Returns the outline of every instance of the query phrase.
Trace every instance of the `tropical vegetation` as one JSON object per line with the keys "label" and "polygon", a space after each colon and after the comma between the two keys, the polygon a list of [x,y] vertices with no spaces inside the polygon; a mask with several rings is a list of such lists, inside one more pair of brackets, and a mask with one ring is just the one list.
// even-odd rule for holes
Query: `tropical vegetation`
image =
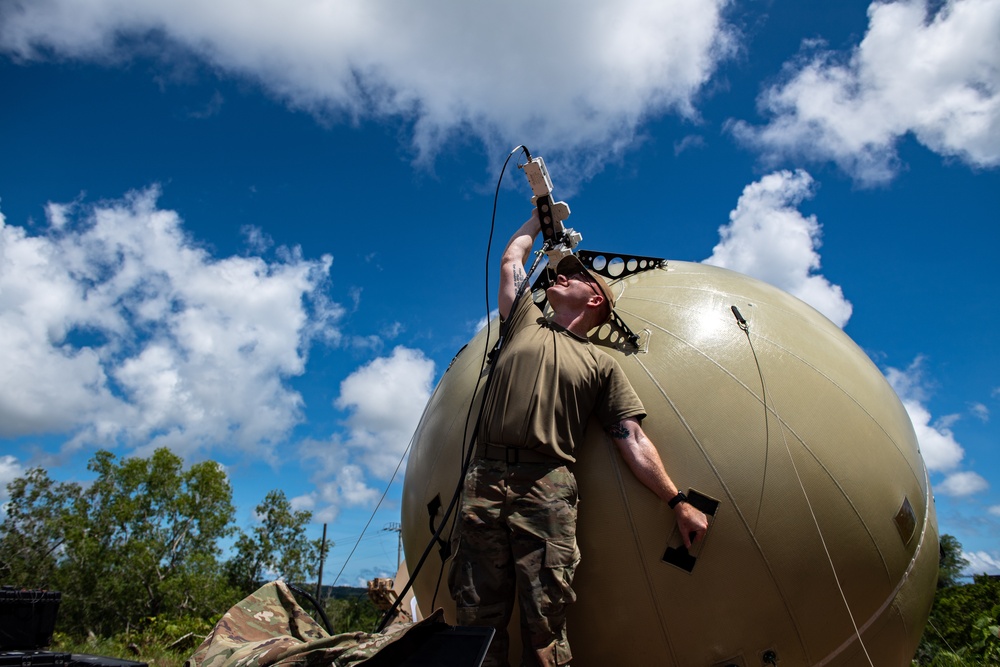
{"label": "tropical vegetation", "polygon": [[[295,510],[282,491],[269,491],[255,509],[255,521],[245,530],[236,525],[231,486],[222,466],[210,460],[185,467],[182,460],[165,448],[147,457],[117,458],[107,450],[96,453],[88,465],[96,478],[87,484],[53,481],[43,468],[32,469],[10,483],[0,535],[0,584],[20,589],[60,591],[62,595],[52,650],[115,656],[167,667],[177,667],[189,656],[225,611],[264,582],[278,577],[290,582],[315,581],[320,544],[306,537],[305,528],[312,517],[308,511]],[[1000,579],[983,575],[964,583],[960,574],[967,565],[957,539],[947,534],[941,537],[941,561],[935,602],[913,665],[923,667],[1000,665]],[[334,632],[372,631],[380,615],[361,589],[343,589],[323,601]]]}

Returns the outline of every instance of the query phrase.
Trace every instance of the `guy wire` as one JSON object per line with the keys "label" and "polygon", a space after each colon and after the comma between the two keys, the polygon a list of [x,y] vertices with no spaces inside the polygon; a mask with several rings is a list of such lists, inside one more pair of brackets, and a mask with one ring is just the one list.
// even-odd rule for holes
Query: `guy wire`
{"label": "guy wire", "polygon": [[[337,576],[331,585],[335,586],[337,582],[349,563],[377,512],[389,491],[394,480],[405,458],[413,443],[413,435],[410,440],[401,457],[397,463],[396,467],[379,500],[364,527],[362,531],[347,557]],[[397,569],[399,564],[397,562]]]}

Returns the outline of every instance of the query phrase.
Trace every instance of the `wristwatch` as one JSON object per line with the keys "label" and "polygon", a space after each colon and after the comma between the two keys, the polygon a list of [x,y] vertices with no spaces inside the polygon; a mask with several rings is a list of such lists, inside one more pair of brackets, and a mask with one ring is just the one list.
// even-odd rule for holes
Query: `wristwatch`
{"label": "wristwatch", "polygon": [[673,510],[679,503],[688,501],[687,496],[683,492],[679,492],[672,499],[668,501],[668,506]]}

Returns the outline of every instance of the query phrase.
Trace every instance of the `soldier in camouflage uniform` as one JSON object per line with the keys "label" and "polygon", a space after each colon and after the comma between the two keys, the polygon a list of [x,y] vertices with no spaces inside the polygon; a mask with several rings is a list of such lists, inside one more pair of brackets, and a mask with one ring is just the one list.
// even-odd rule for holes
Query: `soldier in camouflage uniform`
{"label": "soldier in camouflage uniform", "polygon": [[523,268],[541,227],[535,214],[512,237],[503,254],[498,304],[507,339],[494,365],[489,391],[485,398],[476,454],[464,481],[462,505],[457,521],[457,545],[448,580],[460,625],[491,625],[497,630],[484,666],[507,666],[508,642],[507,626],[512,613],[515,588],[520,602],[523,665],[548,667],[569,664],[572,657],[566,633],[566,606],[576,600],[571,581],[580,558],[576,537],[577,485],[570,467],[591,414],[601,422],[636,478],[671,506],[687,547],[703,537],[707,526],[706,516],[685,501],[664,469],[659,454],[639,425],[646,412],[616,360],[587,340],[587,332],[608,320],[615,301],[605,281],[570,255],[556,266],[557,278],[546,294],[554,315],[546,320],[531,300]]}

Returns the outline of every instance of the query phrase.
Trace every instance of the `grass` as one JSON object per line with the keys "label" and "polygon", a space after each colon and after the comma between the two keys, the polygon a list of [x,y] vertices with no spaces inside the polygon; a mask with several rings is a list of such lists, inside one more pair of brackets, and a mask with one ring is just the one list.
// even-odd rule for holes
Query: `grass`
{"label": "grass", "polygon": [[183,667],[184,663],[195,651],[211,628],[207,628],[201,633],[190,631],[173,636],[159,632],[127,633],[109,638],[96,637],[92,635],[84,638],[78,638],[59,633],[54,634],[52,645],[47,649],[54,652],[96,655],[147,664],[151,667]]}

